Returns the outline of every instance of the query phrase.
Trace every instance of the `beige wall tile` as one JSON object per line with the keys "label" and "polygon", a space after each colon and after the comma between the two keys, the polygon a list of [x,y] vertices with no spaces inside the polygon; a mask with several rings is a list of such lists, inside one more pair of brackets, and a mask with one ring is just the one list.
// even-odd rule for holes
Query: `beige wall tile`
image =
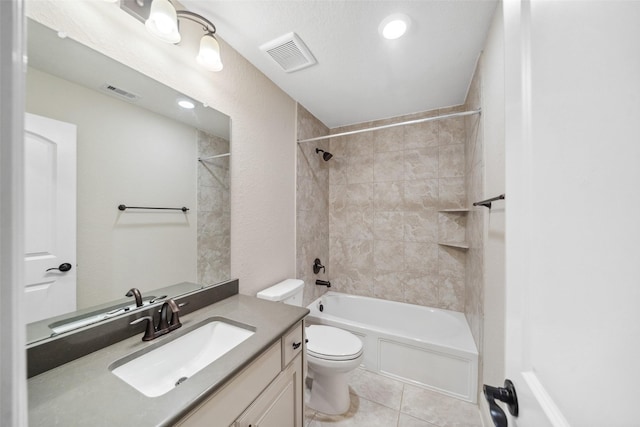
{"label": "beige wall tile", "polygon": [[404,290],[405,302],[412,304],[434,307],[439,307],[438,292],[438,276],[416,272],[405,272],[404,285]]}
{"label": "beige wall tile", "polygon": [[376,271],[379,272],[399,272],[404,271],[404,242],[388,241],[374,241],[374,250],[373,259]]}
{"label": "beige wall tile", "polygon": [[[197,199],[197,282],[206,285],[216,283],[230,278],[231,254],[230,241],[231,226],[230,205],[230,188],[229,157],[224,157],[203,162],[198,162]],[[201,157],[229,153],[229,142],[221,138],[198,130],[197,135],[198,152]]]}
{"label": "beige wall tile", "polygon": [[348,157],[348,167],[346,173],[348,184],[359,183],[372,183],[374,180],[374,165],[372,152],[365,155],[353,156]]}
{"label": "beige wall tile", "polygon": [[438,241],[445,242],[465,242],[467,231],[466,229],[467,215],[454,213],[439,213],[438,237]]}
{"label": "beige wall tile", "polygon": [[404,188],[403,181],[397,181],[393,182],[385,182],[375,183],[373,187],[374,207],[374,211],[401,211],[404,207]]}
{"label": "beige wall tile", "polygon": [[[330,181],[333,174],[333,181],[346,184],[346,179],[340,180],[341,175],[337,172],[330,174],[333,164],[323,161],[321,154],[315,152],[315,149],[329,150],[331,144],[329,140],[298,144],[297,154],[296,237],[296,277],[304,281],[305,286],[303,303],[306,305],[325,292],[326,288],[315,287],[314,282],[319,276],[313,273],[312,265],[315,258],[320,258],[327,268],[327,277],[330,273],[330,245],[329,240],[331,216],[337,212],[344,212],[346,205],[346,197],[336,197],[330,201]],[[329,134],[329,129],[306,110],[298,104],[298,139],[304,139]],[[342,192],[336,191],[334,195],[340,196]],[[332,163],[340,158],[333,158]],[[340,223],[334,219],[335,225]],[[336,164],[341,165],[338,160]]]}
{"label": "beige wall tile", "polygon": [[436,121],[422,123],[404,126],[404,149],[406,150],[418,148],[430,147],[438,145],[438,126]]}
{"label": "beige wall tile", "polygon": [[437,278],[438,272],[438,243],[428,243],[406,242],[404,243],[405,271],[413,273],[419,273]]}
{"label": "beige wall tile", "polygon": [[366,132],[362,133],[346,136],[347,140],[346,146],[348,155],[351,156],[363,156],[370,155],[373,150],[373,137],[372,132]]}
{"label": "beige wall tile", "polygon": [[438,175],[440,178],[449,177],[464,177],[464,168],[465,164],[464,159],[464,144],[452,144],[445,146],[440,146],[438,153]]}
{"label": "beige wall tile", "polygon": [[[299,162],[299,167],[318,168],[309,175],[302,174],[298,189],[310,194],[299,197],[299,211],[309,211],[309,217],[301,213],[299,231],[305,234],[319,234],[325,221],[329,230],[329,275],[334,289],[342,292],[372,296],[424,305],[461,310],[465,307],[466,294],[473,291],[464,286],[467,278],[466,253],[437,245],[438,240],[463,241],[467,238],[466,217],[462,214],[439,214],[437,209],[467,207],[467,186],[477,188],[476,177],[466,179],[466,158],[471,151],[465,138],[467,134],[478,135],[468,130],[468,122],[463,119],[448,119],[331,138],[328,148],[335,157],[328,162],[321,161],[320,156],[312,156],[308,162]],[[449,108],[335,129],[334,133],[431,116],[444,112],[461,111],[463,106]],[[328,188],[326,221],[312,212],[323,205],[317,199],[323,185]],[[328,171],[326,185],[324,179],[324,165]],[[305,245],[300,251],[311,251]]]}
{"label": "beige wall tile", "polygon": [[424,209],[435,209],[439,207],[439,186],[438,179],[424,179],[422,180],[412,180],[404,181],[404,209],[408,211],[412,211]]}
{"label": "beige wall tile", "polygon": [[344,156],[334,156],[330,161],[329,170],[329,181],[331,185],[342,184],[347,184],[347,173],[349,166],[349,162],[348,157]]}
{"label": "beige wall tile", "polygon": [[404,217],[404,240],[412,242],[437,242],[438,234],[438,212],[434,210],[423,210],[419,211],[413,211],[405,212]]}
{"label": "beige wall tile", "polygon": [[374,217],[373,209],[366,209],[362,210],[353,210],[347,211],[347,238],[354,240],[372,240],[374,235],[373,229]]}
{"label": "beige wall tile", "polygon": [[457,117],[437,121],[438,125],[438,129],[439,145],[457,144],[465,140],[465,134],[464,117]]}
{"label": "beige wall tile", "polygon": [[466,207],[465,179],[461,177],[456,177],[452,178],[439,178],[439,188],[438,192],[439,196],[439,204],[441,209],[452,208],[462,208]]}
{"label": "beige wall tile", "polygon": [[374,218],[373,237],[377,240],[386,240],[403,241],[404,237],[404,220],[403,218],[404,212],[398,211],[384,212],[386,211],[375,211]]}
{"label": "beige wall tile", "polygon": [[374,159],[374,182],[396,181],[404,179],[405,169],[403,150],[398,151],[386,152],[376,152]]}
{"label": "beige wall tile", "polygon": [[437,147],[418,148],[404,151],[404,180],[413,180],[433,178],[438,178],[438,153],[439,151]]}
{"label": "beige wall tile", "polygon": [[331,268],[338,271],[342,268],[346,269],[351,268],[360,269],[364,271],[372,271],[374,266],[374,240],[356,240],[332,238],[330,241],[330,248]]}
{"label": "beige wall tile", "polygon": [[395,301],[404,302],[403,278],[405,273],[401,272],[391,272],[381,271],[375,273],[373,284],[373,297]]}
{"label": "beige wall tile", "polygon": [[387,128],[372,132],[374,145],[373,146],[374,152],[402,151],[404,147],[404,131],[402,125],[397,127]]}
{"label": "beige wall tile", "polygon": [[363,184],[348,184],[346,187],[346,209],[373,209],[373,183]]}

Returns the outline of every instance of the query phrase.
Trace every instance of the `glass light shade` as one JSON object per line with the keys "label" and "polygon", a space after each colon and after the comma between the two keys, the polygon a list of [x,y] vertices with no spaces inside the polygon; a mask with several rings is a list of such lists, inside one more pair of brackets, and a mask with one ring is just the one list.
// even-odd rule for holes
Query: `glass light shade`
{"label": "glass light shade", "polygon": [[214,36],[210,34],[206,34],[200,41],[200,48],[196,61],[202,66],[208,70],[213,71],[221,71],[223,68],[220,55],[220,48],[218,43]]}
{"label": "glass light shade", "polygon": [[181,37],[178,28],[176,11],[172,4],[167,0],[153,0],[150,11],[149,17],[145,23],[147,30],[156,37],[168,43],[180,43]]}

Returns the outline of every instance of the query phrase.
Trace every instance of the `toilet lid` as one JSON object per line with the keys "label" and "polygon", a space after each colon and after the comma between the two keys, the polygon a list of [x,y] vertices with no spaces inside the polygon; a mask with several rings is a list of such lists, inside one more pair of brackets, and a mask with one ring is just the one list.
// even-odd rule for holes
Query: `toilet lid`
{"label": "toilet lid", "polygon": [[306,328],[306,336],[308,340],[307,347],[308,354],[322,359],[339,360],[349,360],[358,357],[362,351],[362,342],[357,336],[347,331],[335,327],[320,325],[311,325]]}

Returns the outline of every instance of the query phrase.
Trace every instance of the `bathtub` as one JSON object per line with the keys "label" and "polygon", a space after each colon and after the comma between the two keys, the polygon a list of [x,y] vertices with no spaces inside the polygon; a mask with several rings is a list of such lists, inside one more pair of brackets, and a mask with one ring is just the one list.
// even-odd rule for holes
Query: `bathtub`
{"label": "bathtub", "polygon": [[308,324],[323,324],[348,330],[362,339],[364,350],[363,368],[415,385],[440,392],[476,404],[478,380],[478,353],[464,314],[457,312],[379,299],[328,292],[308,306],[310,313],[306,320]]}

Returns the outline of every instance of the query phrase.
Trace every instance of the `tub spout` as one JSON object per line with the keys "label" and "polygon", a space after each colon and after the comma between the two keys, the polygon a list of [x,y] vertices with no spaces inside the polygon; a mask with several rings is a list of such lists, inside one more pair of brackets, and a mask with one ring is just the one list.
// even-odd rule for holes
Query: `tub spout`
{"label": "tub spout", "polygon": [[332,286],[331,285],[330,281],[319,280],[319,279],[315,281],[315,284],[321,286],[327,286],[328,288]]}

